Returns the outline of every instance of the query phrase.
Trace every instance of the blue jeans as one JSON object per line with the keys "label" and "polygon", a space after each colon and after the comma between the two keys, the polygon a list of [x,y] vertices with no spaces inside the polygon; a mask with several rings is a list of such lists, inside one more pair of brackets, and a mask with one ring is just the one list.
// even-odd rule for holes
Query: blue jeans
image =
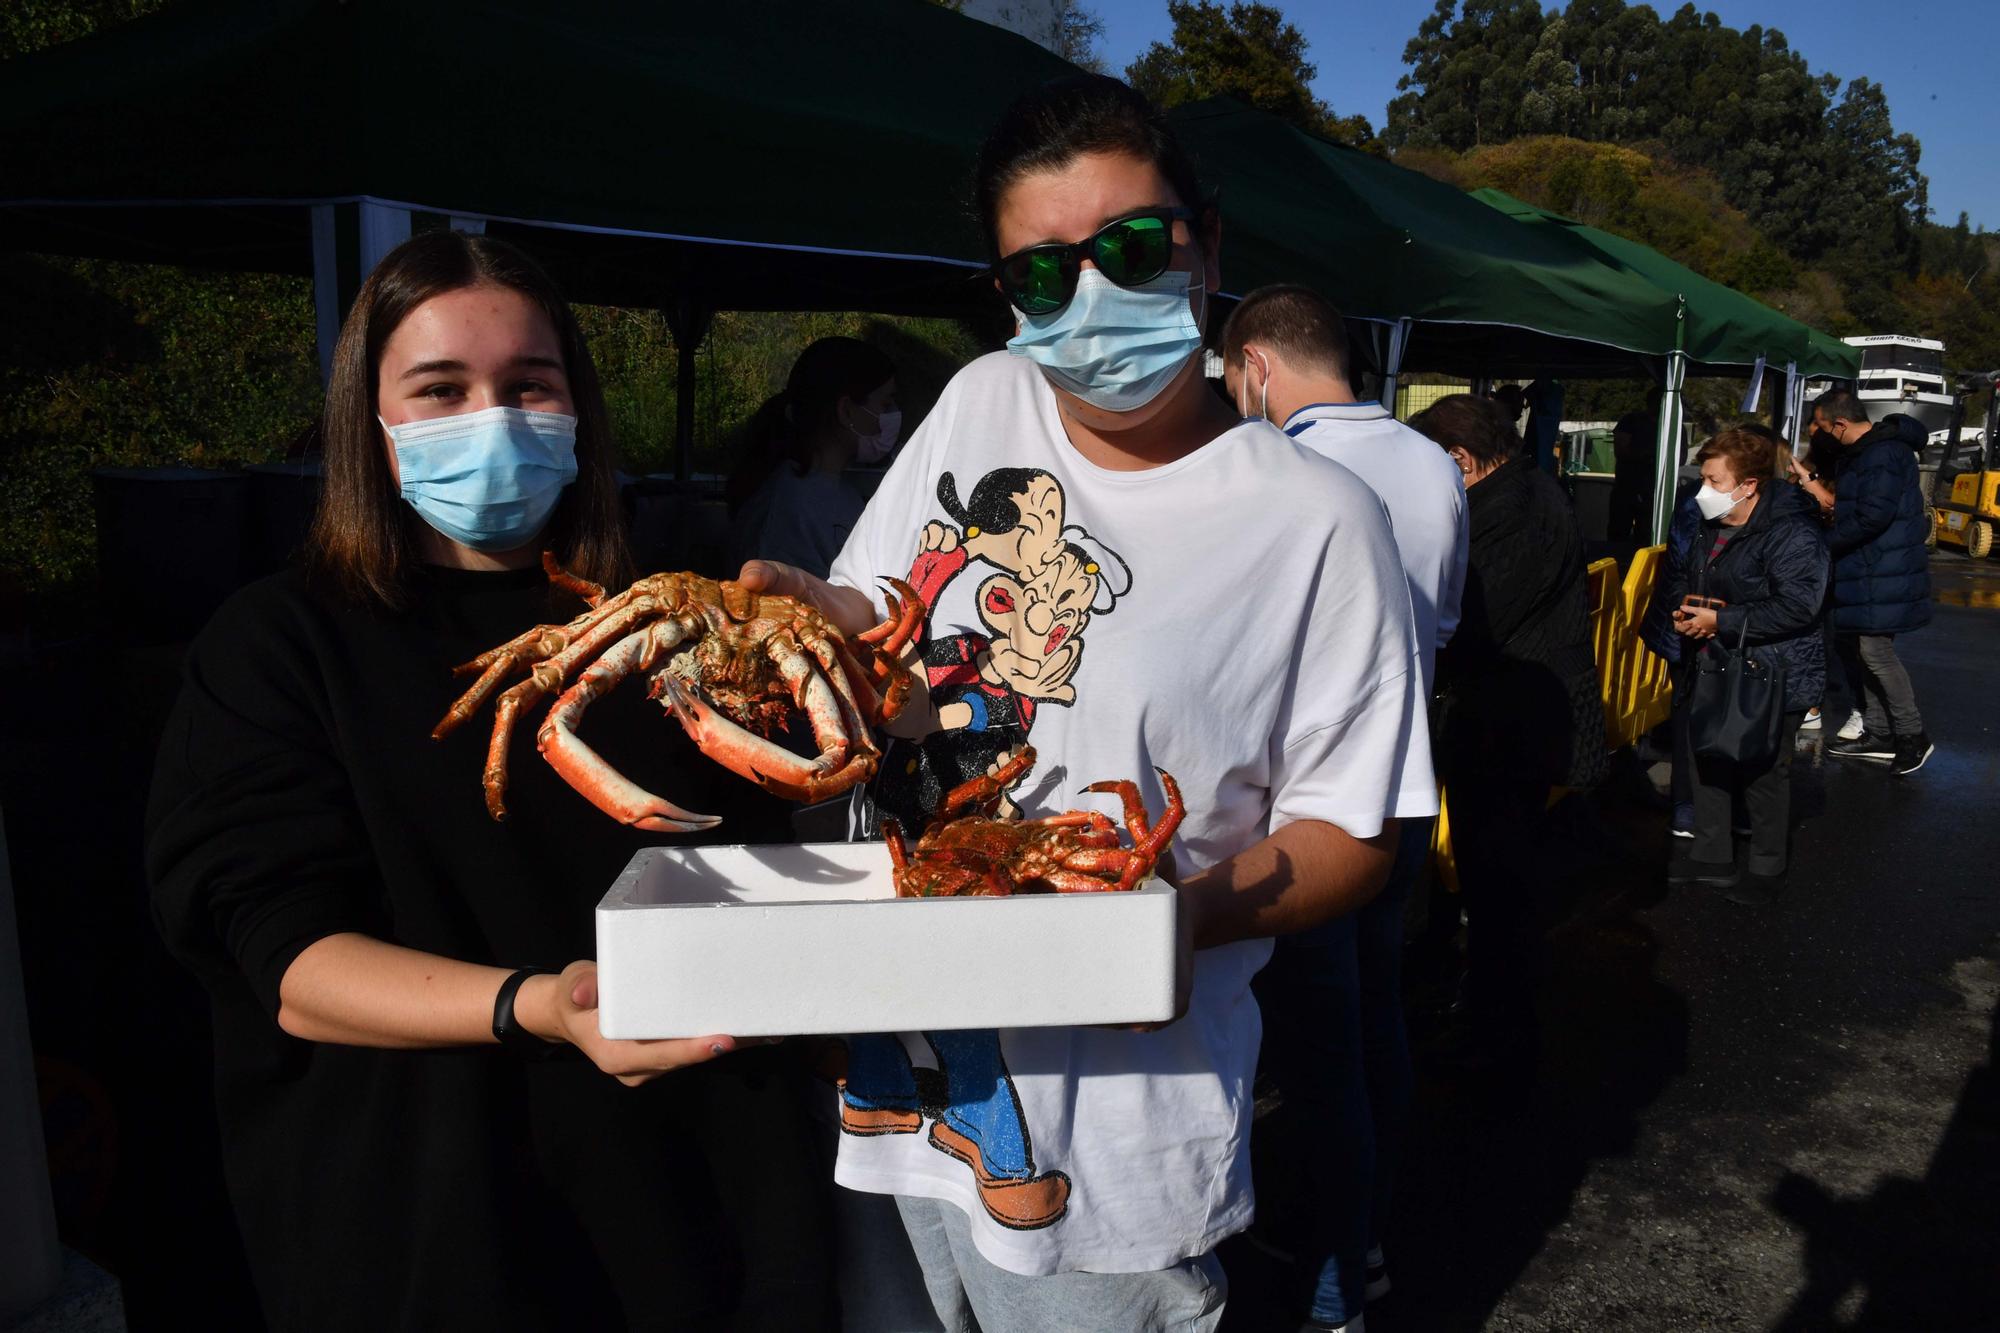
{"label": "blue jeans", "polygon": [[1413,1081],[1400,982],[1405,905],[1428,860],[1433,820],[1402,820],[1395,861],[1382,893],[1360,911],[1276,941],[1272,962],[1257,979],[1267,1067],[1301,1124],[1314,1127],[1309,1160],[1297,1163],[1312,1194],[1305,1234],[1294,1240],[1295,1278],[1311,1320],[1338,1324],[1363,1311],[1368,1248],[1379,1243],[1387,1217]]}
{"label": "blue jeans", "polygon": [[[922,1034],[937,1056],[945,1087],[945,1106],[933,1109],[941,1120],[979,1146],[982,1166],[989,1175],[1004,1179],[1028,1179],[1034,1175],[1022,1111],[1002,1059],[997,1032],[993,1030],[937,1031]],[[842,1094],[851,1104],[864,1109],[922,1110],[914,1070],[900,1041],[891,1035],[850,1036],[847,1082]]]}

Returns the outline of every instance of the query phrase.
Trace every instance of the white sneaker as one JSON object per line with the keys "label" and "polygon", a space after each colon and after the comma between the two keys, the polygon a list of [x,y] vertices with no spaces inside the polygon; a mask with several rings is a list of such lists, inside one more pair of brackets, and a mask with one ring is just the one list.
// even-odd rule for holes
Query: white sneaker
{"label": "white sneaker", "polygon": [[1837,738],[1841,740],[1857,740],[1864,734],[1865,724],[1862,712],[1854,709],[1837,733]]}
{"label": "white sneaker", "polygon": [[1821,710],[1817,707],[1808,710],[1800,724],[1800,730],[1821,730],[1823,720]]}

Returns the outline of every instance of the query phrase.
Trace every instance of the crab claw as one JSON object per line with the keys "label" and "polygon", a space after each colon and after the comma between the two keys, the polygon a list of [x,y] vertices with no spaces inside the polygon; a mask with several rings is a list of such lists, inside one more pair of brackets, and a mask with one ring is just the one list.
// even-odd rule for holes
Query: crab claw
{"label": "crab claw", "polygon": [[813,803],[836,796],[873,776],[878,755],[865,749],[831,763],[827,754],[816,760],[803,758],[750,732],[714,710],[678,678],[667,672],[656,678],[670,710],[703,753],[730,770],[788,799]]}
{"label": "crab claw", "polygon": [[589,704],[638,668],[649,634],[641,630],[620,640],[581,675],[577,682],[558,699],[537,734],[538,749],[563,779],[594,805],[626,825],[653,832],[692,832],[713,828],[722,821],[716,816],[688,811],[644,789],[617,772],[576,735],[573,728]]}

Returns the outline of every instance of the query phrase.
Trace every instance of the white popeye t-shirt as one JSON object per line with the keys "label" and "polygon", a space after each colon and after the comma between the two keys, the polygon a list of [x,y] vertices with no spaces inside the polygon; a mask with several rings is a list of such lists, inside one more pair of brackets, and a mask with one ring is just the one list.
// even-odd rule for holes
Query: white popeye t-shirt
{"label": "white popeye t-shirt", "polygon": [[[1389,819],[1437,812],[1409,592],[1381,502],[1359,479],[1262,422],[1245,422],[1179,461],[1135,473],[1102,470],[1068,443],[1053,392],[1031,362],[996,352],[958,374],[889,473],[833,567],[832,580],[878,597],[881,576],[910,580],[931,607],[920,645],[937,730],[890,746],[873,796],[907,820],[936,795],[1027,742],[1039,759],[1012,794],[1027,816],[1096,807],[1123,825],[1116,796],[1078,793],[1091,781],[1133,778],[1155,815],[1166,802],[1154,768],[1176,776],[1188,808],[1171,853],[1182,877],[1233,855],[1293,820],[1321,820],[1369,838]],[[1015,1274],[1151,1271],[1202,1253],[1252,1220],[1248,1147],[1260,1019],[1248,985],[1272,946],[1253,940],[1200,952],[1188,1016],[1157,1033],[1055,1028],[854,1038],[836,1179],[854,1189],[948,1200],[969,1215],[979,1251]]]}

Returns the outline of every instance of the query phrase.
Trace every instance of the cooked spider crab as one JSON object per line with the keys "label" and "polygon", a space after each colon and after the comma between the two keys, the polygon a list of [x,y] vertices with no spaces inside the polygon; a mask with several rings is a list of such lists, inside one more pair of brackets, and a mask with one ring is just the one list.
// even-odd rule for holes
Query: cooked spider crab
{"label": "cooked spider crab", "polygon": [[[650,675],[650,697],[660,698],[705,755],[783,797],[808,803],[838,795],[872,776],[881,757],[869,729],[897,715],[909,695],[910,677],[895,664],[897,655],[924,619],[925,605],[901,580],[886,580],[889,619],[850,642],[814,608],[794,598],[756,593],[733,581],[713,581],[691,573],[653,574],[610,598],[601,586],[568,573],[546,552],[542,560],[551,582],[580,596],[592,609],[564,625],[540,625],[456,668],[456,675],[479,674],[432,732],[439,740],[473,717],[508,677],[525,668],[529,675],[498,695],[483,782],[489,813],[503,819],[510,739],[520,712],[562,689],[537,733],[538,750],[573,788],[619,822],[648,831],[685,832],[714,827],[720,818],[687,810],[645,790],[616,771],[575,734],[589,704],[635,672]],[[818,753],[806,758],[768,740],[797,709],[808,718]]]}
{"label": "cooked spider crab", "polygon": [[999,896],[1038,891],[1066,893],[1132,889],[1149,874],[1186,814],[1177,781],[1163,769],[1156,769],[1168,798],[1167,810],[1156,825],[1151,823],[1136,784],[1128,780],[1094,782],[1083,791],[1118,794],[1133,847],[1122,847],[1116,825],[1100,811],[1073,811],[1031,820],[1001,818],[997,813],[1002,796],[1036,762],[1033,747],[1025,747],[994,773],[971,780],[950,792],[913,848],[893,820],[883,822],[898,897]]}

